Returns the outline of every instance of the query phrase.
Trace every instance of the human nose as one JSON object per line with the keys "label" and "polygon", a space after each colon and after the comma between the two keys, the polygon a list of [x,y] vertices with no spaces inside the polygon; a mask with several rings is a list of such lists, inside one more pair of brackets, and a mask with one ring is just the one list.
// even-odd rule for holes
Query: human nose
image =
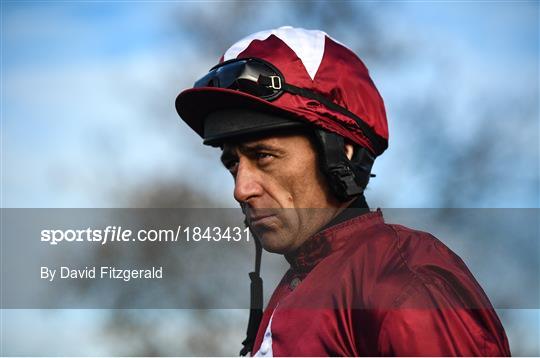
{"label": "human nose", "polygon": [[256,170],[256,169],[249,165],[247,161],[240,160],[238,164],[238,168],[235,177],[234,198],[240,203],[251,204],[250,201],[252,202],[254,198],[261,196],[263,191],[260,180],[261,179]]}

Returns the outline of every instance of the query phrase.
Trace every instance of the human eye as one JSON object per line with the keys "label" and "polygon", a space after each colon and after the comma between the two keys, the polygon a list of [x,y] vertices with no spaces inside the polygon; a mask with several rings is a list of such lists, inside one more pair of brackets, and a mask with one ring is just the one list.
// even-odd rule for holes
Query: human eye
{"label": "human eye", "polygon": [[254,156],[255,156],[256,160],[261,164],[266,164],[273,160],[276,157],[272,154],[267,152],[262,151],[260,152],[256,152]]}
{"label": "human eye", "polygon": [[257,152],[259,153],[255,153],[257,154],[255,155],[257,159],[262,159],[272,157],[273,155],[269,153],[261,152]]}
{"label": "human eye", "polygon": [[223,164],[227,170],[233,174],[236,172],[238,165],[238,159],[231,159],[223,161]]}

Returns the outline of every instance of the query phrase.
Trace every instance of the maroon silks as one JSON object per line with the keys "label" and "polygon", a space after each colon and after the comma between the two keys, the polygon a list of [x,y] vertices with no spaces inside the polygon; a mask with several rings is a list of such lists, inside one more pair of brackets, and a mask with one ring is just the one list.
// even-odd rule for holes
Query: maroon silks
{"label": "maroon silks", "polygon": [[210,113],[219,109],[238,108],[254,109],[295,118],[312,123],[317,126],[340,135],[369,149],[376,155],[380,155],[387,148],[389,135],[384,103],[363,62],[349,49],[321,31],[284,27],[249,35],[235,44],[220,58],[221,62],[232,59],[251,58],[263,59],[278,68],[288,84],[316,92],[332,102],[346,109],[362,120],[375,134],[380,143],[376,146],[369,140],[356,120],[342,113],[337,112],[314,100],[297,94],[285,93],[274,101],[268,102],[255,96],[235,90],[213,87],[194,88],[186,90],[179,94],[176,101],[176,109],[184,121],[202,137],[205,117]]}
{"label": "maroon silks", "polygon": [[[388,355],[411,356],[510,356],[510,351],[505,332],[489,300],[462,260],[432,235],[401,226],[384,223],[381,211],[358,216],[322,231],[311,238],[295,253],[287,256],[291,266],[276,289],[264,313],[253,351],[261,355],[271,347],[271,353],[275,356],[371,356]],[[271,339],[260,353],[265,331]],[[271,327],[267,326],[272,316]]]}

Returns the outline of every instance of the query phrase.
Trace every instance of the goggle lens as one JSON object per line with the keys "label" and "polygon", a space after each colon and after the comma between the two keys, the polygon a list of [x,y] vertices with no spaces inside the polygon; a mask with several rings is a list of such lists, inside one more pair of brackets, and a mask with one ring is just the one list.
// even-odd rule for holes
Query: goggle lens
{"label": "goggle lens", "polygon": [[240,60],[232,60],[218,65],[211,69],[208,74],[203,77],[195,83],[194,88],[205,87],[214,87],[231,89],[236,90],[253,95],[266,100],[271,101],[277,98],[282,94],[282,90],[274,85],[268,85],[267,81],[261,81],[261,78],[265,79],[270,78],[279,78],[279,81],[271,81],[273,84],[277,82],[281,83],[283,78],[280,72],[271,65],[258,59],[242,59]]}

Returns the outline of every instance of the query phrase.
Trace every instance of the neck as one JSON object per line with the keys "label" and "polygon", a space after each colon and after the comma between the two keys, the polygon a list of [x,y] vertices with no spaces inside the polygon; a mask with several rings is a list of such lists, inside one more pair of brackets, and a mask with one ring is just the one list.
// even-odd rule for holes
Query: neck
{"label": "neck", "polygon": [[[329,222],[318,230],[317,233],[319,233],[331,227],[354,218],[358,216],[363,215],[369,212],[369,208],[362,193],[359,196],[352,200],[348,202],[344,203],[343,207],[339,210]],[[301,244],[300,247],[289,253],[285,254],[285,257],[289,263],[293,262],[298,254],[313,237],[318,234],[313,235]]]}
{"label": "neck", "polygon": [[343,204],[343,205],[336,213],[330,221],[319,230],[319,232],[324,230],[330,227],[340,223],[348,220],[352,218],[369,212],[369,207],[367,203],[363,194],[361,194],[353,199]]}

